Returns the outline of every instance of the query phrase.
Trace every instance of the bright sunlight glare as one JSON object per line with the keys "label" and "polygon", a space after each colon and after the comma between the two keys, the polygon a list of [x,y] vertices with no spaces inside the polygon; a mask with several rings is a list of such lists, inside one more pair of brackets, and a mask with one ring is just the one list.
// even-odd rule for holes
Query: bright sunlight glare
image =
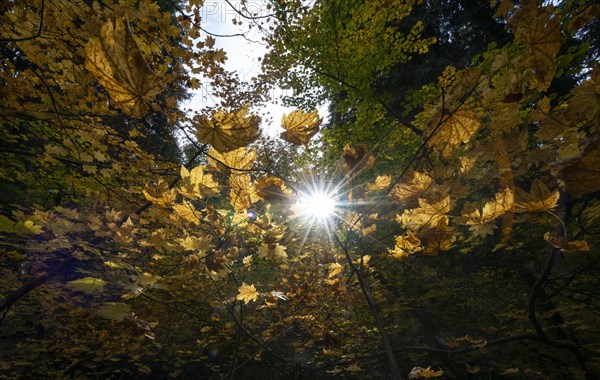
{"label": "bright sunlight glare", "polygon": [[307,217],[324,220],[330,217],[335,213],[336,203],[335,195],[333,194],[321,191],[316,191],[311,193],[305,193],[301,195],[298,201],[298,208],[301,214]]}

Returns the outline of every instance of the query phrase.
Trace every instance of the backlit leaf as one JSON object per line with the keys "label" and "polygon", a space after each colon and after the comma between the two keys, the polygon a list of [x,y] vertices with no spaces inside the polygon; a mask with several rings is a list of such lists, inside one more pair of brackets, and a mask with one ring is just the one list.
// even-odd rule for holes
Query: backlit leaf
{"label": "backlit leaf", "polygon": [[224,153],[220,153],[211,147],[209,150],[207,155],[209,164],[220,170],[230,170],[234,173],[238,171],[247,171],[251,170],[255,159],[256,159],[256,152],[243,147]]}
{"label": "backlit leaf", "polygon": [[66,287],[74,291],[79,291],[84,293],[89,294],[95,293],[103,291],[105,285],[105,281],[101,279],[90,277],[83,278],[71,281],[66,284]]}
{"label": "backlit leaf", "polygon": [[180,194],[190,199],[200,199],[204,196],[212,196],[218,194],[219,186],[211,174],[205,173],[205,166],[197,166],[190,171],[189,171],[182,165],[180,173],[182,179],[180,188],[178,190]]}
{"label": "backlit leaf", "polygon": [[187,200],[183,200],[182,204],[173,204],[173,208],[177,215],[188,222],[196,225],[200,225],[200,220],[193,205],[189,202]]}
{"label": "backlit leaf", "polygon": [[319,127],[323,118],[319,118],[317,109],[307,113],[301,110],[296,110],[287,115],[283,114],[281,122],[281,127],[286,130],[279,135],[284,140],[296,145],[306,145],[312,137],[319,131]]}
{"label": "backlit leaf", "polygon": [[515,39],[525,45],[525,50],[522,54],[522,58],[521,64],[532,71],[535,87],[542,91],[546,90],[549,87],[556,70],[556,58],[562,44],[560,28],[560,23],[557,17],[547,10],[536,6],[536,2],[530,2],[516,14],[510,21],[509,25],[514,28]]}
{"label": "backlit leaf", "polygon": [[162,91],[162,83],[154,74],[145,60],[142,53],[133,36],[127,19],[117,19],[114,23],[110,20],[101,27],[101,39],[90,40],[85,47],[86,55],[85,67],[92,72],[106,89],[114,102],[124,111],[134,117],[141,117],[145,115],[148,109],[147,102],[155,98]]}
{"label": "backlit leaf", "polygon": [[330,263],[328,269],[329,269],[328,276],[329,279],[336,276],[337,275],[342,271],[343,267],[338,263]]}
{"label": "backlit leaf", "polygon": [[481,122],[474,112],[469,108],[462,106],[452,113],[451,115],[445,114],[440,121],[440,116],[434,117],[429,124],[428,135],[433,133],[427,144],[435,149],[445,158],[450,157],[461,143],[465,143],[469,141],[481,126]]}
{"label": "backlit leaf", "polygon": [[398,203],[403,203],[412,198],[420,195],[431,186],[433,181],[431,177],[426,173],[421,173],[415,171],[412,178],[410,183],[401,184],[394,186],[390,194]]}
{"label": "backlit leaf", "polygon": [[236,297],[237,300],[245,302],[246,304],[250,302],[251,301],[256,301],[258,298],[259,294],[254,285],[248,285],[244,282],[238,289],[238,294]]}
{"label": "backlit leaf", "polygon": [[558,191],[555,191],[551,193],[547,186],[541,181],[535,181],[531,186],[530,194],[519,188],[515,189],[515,201],[513,205],[512,211],[519,212],[540,212],[547,211],[555,207],[559,199],[560,195]]}
{"label": "backlit leaf", "polygon": [[131,306],[127,304],[123,303],[115,302],[105,302],[97,311],[97,315],[103,318],[107,319],[111,319],[117,321],[121,321],[127,316],[131,314]]}
{"label": "backlit leaf", "polygon": [[379,176],[375,179],[374,183],[370,183],[367,187],[368,191],[380,191],[388,188],[389,186],[392,178],[388,175],[383,175],[385,176]]}
{"label": "backlit leaf", "polygon": [[467,225],[486,224],[496,219],[507,212],[513,207],[514,197],[513,191],[507,188],[495,194],[494,199],[484,203],[483,206],[479,205],[475,205],[468,202],[463,206],[461,221]]}
{"label": "backlit leaf", "polygon": [[229,112],[222,110],[216,112],[210,119],[204,115],[195,117],[196,135],[201,142],[209,144],[217,151],[222,153],[231,151],[241,147],[245,147],[254,141],[259,137],[259,127],[260,117],[255,115],[247,116],[249,107],[245,106],[239,109]]}
{"label": "backlit leaf", "polygon": [[400,223],[405,227],[413,230],[417,230],[424,227],[435,227],[438,223],[450,210],[450,196],[447,196],[436,203],[430,203],[423,199],[419,198],[418,200],[420,208],[405,210],[403,214],[398,218]]}

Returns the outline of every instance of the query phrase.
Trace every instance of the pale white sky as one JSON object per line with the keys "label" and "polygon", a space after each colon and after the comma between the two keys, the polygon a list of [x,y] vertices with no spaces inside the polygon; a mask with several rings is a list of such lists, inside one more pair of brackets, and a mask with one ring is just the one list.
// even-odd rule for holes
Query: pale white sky
{"label": "pale white sky", "polygon": [[[228,70],[236,71],[242,81],[248,80],[260,72],[260,58],[267,52],[267,48],[262,39],[261,31],[257,27],[249,28],[251,21],[243,18],[223,0],[205,0],[201,13],[202,21],[202,27],[207,31],[214,34],[227,35],[245,33],[246,38],[240,36],[232,37],[215,37],[216,42],[215,47],[224,49],[228,58],[225,65]],[[274,101],[262,107],[256,107],[252,110],[263,117],[262,127],[267,135],[276,136],[284,130],[280,128],[281,116],[290,112],[294,109],[273,103],[283,95],[283,90],[277,88],[271,95]],[[187,107],[197,110],[207,105],[216,104],[210,93],[210,89],[207,85],[193,97]],[[267,7],[267,1],[261,0],[246,0],[246,7],[249,11],[258,15],[266,15],[272,13]],[[240,0],[230,0],[229,2],[239,10],[242,10]],[[326,116],[326,105],[318,109],[321,117]],[[207,37],[206,33],[201,33],[201,40]],[[237,25],[233,23],[234,18],[238,23]]]}

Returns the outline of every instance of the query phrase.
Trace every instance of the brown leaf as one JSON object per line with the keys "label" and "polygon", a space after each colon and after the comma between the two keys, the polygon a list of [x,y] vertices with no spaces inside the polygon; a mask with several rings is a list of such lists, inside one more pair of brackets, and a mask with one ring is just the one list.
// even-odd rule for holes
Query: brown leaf
{"label": "brown leaf", "polygon": [[583,139],[579,146],[582,146],[580,156],[558,161],[551,165],[551,173],[557,178],[561,180],[569,193],[575,197],[580,197],[600,190],[600,136],[596,136],[592,138]]}
{"label": "brown leaf", "polygon": [[520,63],[525,67],[529,69],[533,69],[533,84],[535,88],[544,91],[550,86],[556,70],[556,58],[562,44],[559,19],[548,10],[536,7],[536,2],[529,2],[511,19],[509,24],[514,30],[515,39],[525,45],[525,49],[522,54]]}
{"label": "brown leaf", "polygon": [[375,158],[365,144],[358,144],[351,146],[347,144],[343,147],[342,162],[343,171],[347,175],[356,175],[373,167],[375,163]]}

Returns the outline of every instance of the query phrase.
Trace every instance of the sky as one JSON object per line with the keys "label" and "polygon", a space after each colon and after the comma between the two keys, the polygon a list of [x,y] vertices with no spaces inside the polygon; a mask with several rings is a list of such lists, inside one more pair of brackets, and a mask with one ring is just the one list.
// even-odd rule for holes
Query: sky
{"label": "sky", "polygon": [[[261,32],[256,27],[249,29],[250,21],[243,18],[223,0],[205,0],[201,13],[202,21],[202,27],[208,32],[220,35],[227,35],[245,33],[246,38],[240,36],[230,37],[215,37],[216,42],[215,47],[223,49],[228,56],[225,64],[226,69],[237,72],[242,81],[249,80],[260,72],[260,59],[267,51],[266,45],[262,40]],[[252,109],[263,117],[263,129],[269,136],[277,136],[282,130],[279,125],[282,115],[290,112],[294,109],[270,102],[263,107]],[[210,86],[207,85],[197,92],[191,100],[188,107],[196,110],[208,105],[214,105],[216,99],[211,96]],[[246,2],[248,10],[259,15],[266,15],[271,13],[266,6],[268,1],[258,0]],[[276,89],[271,95],[274,101],[282,95],[282,90]],[[240,0],[230,0],[231,4],[241,10]],[[271,124],[267,120],[269,116],[273,118]],[[201,39],[205,38],[207,34],[202,32]],[[234,24],[234,18],[238,24]]]}
{"label": "sky", "polygon": [[[206,31],[214,34],[227,35],[245,33],[246,38],[240,36],[230,37],[215,37],[216,42],[215,47],[224,49],[228,58],[225,64],[226,69],[237,72],[241,80],[248,80],[260,72],[260,59],[267,51],[267,46],[262,40],[261,32],[257,27],[249,28],[251,21],[243,18],[224,0],[206,0],[201,10],[202,26]],[[265,133],[273,137],[283,131],[280,126],[281,116],[294,110],[290,107],[286,107],[275,103],[285,92],[280,89],[276,89],[270,94],[273,101],[268,103],[263,107],[252,109],[263,118],[262,126]],[[216,103],[210,92],[210,87],[206,86],[194,95],[187,107],[197,110],[207,105],[212,105]],[[246,0],[246,7],[249,12],[260,16],[272,13],[267,7],[268,2],[263,0]],[[230,0],[229,2],[239,10],[242,10],[241,0]],[[321,117],[327,116],[325,105],[318,110]],[[202,32],[201,39],[205,38],[207,34]]]}

